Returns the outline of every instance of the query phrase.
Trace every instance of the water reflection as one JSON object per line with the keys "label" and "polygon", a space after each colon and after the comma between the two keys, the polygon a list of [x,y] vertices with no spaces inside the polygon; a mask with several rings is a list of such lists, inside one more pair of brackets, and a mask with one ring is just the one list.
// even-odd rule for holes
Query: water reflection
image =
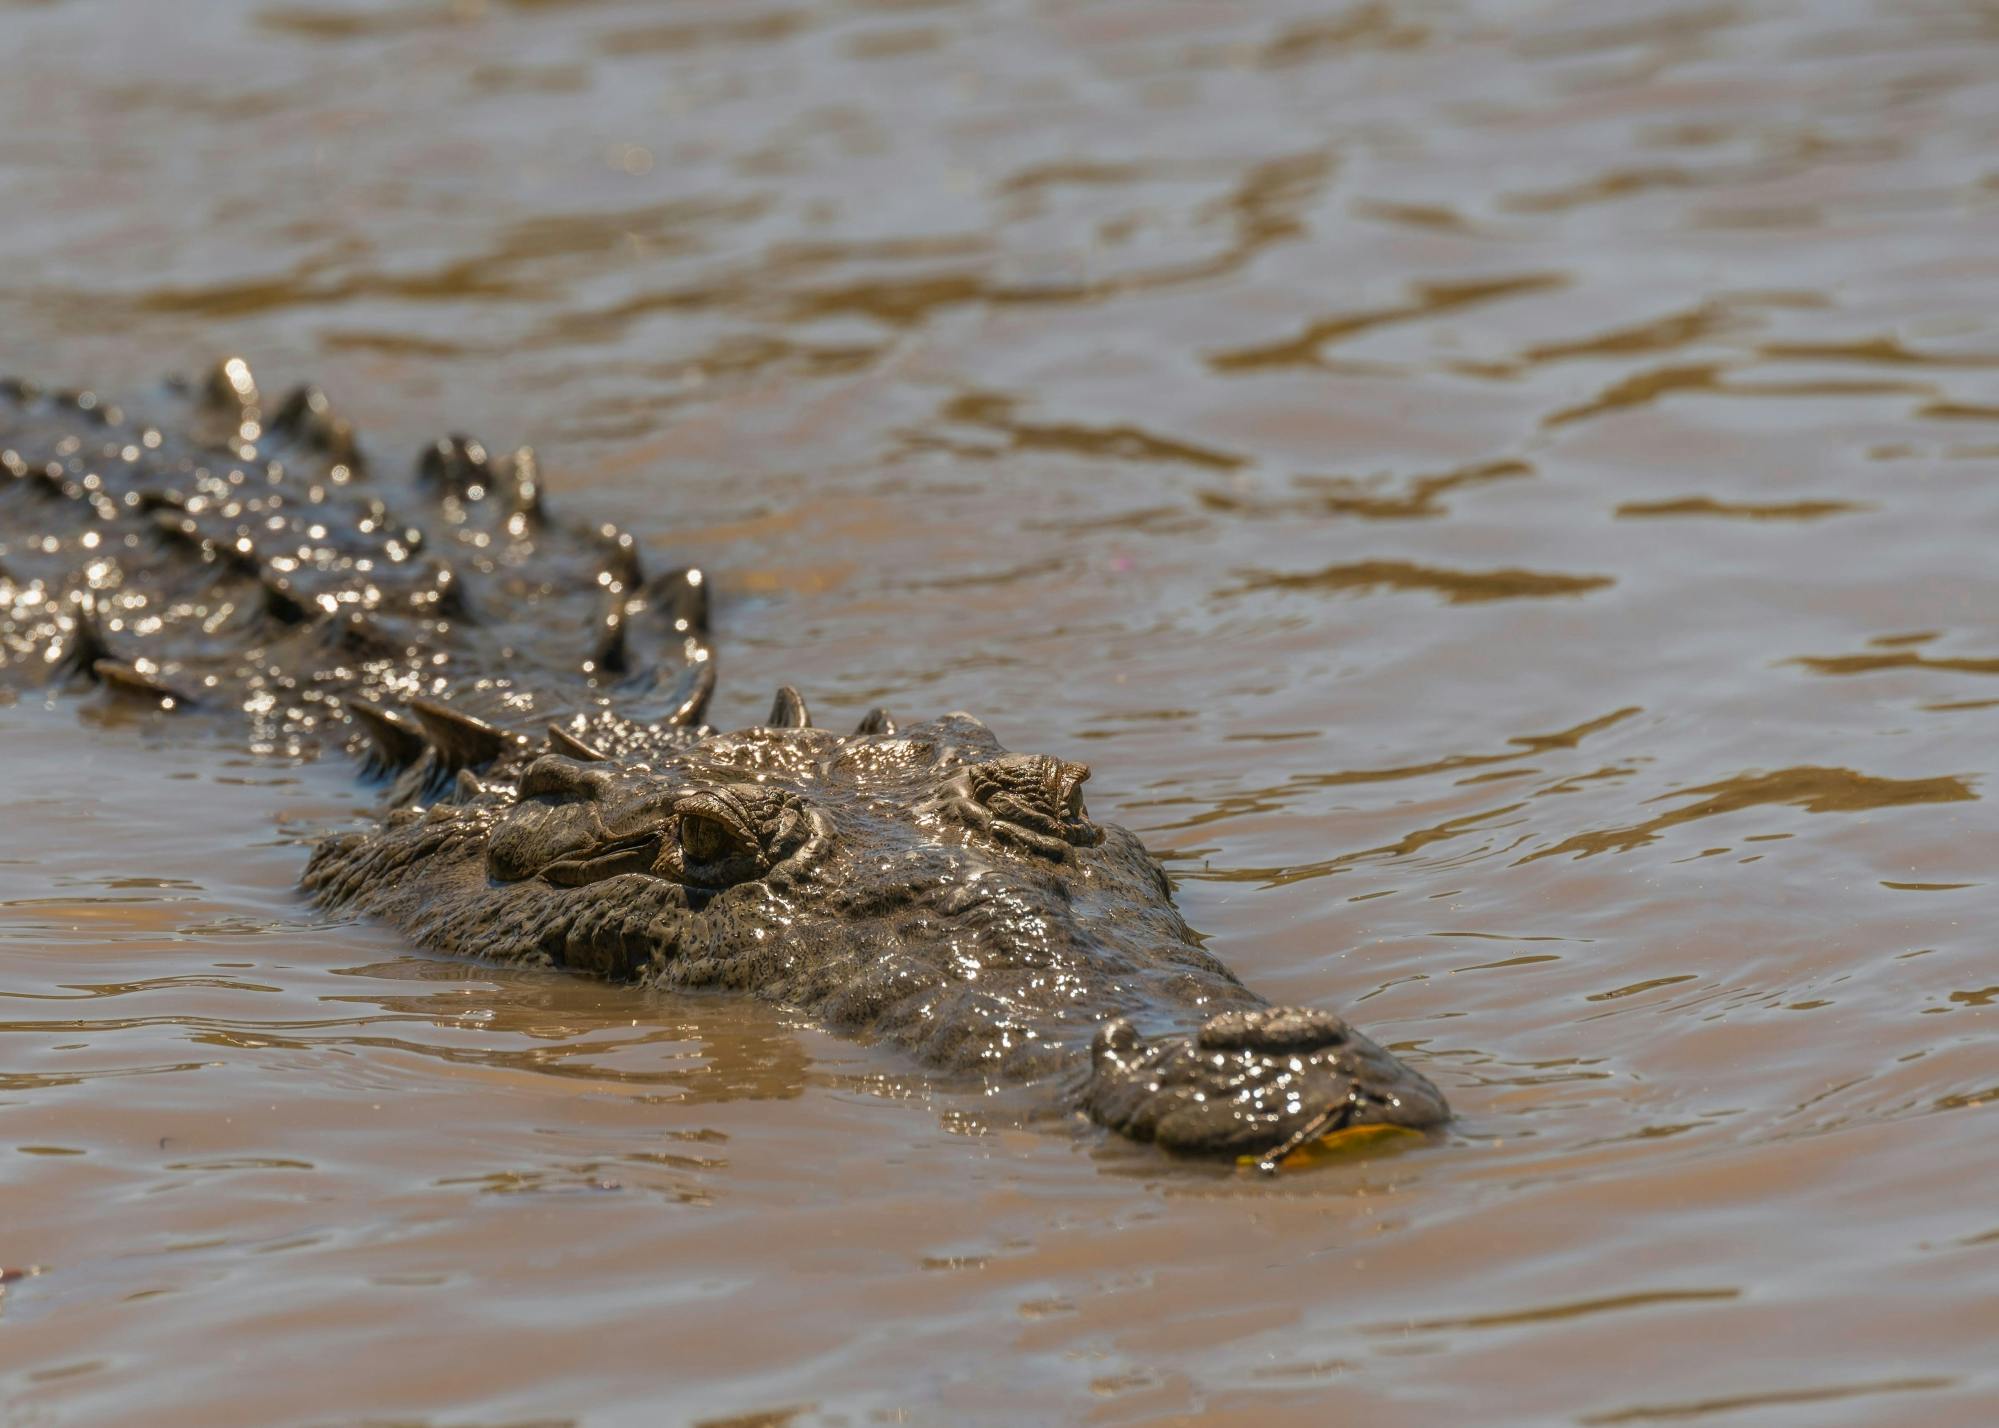
{"label": "water reflection", "polygon": [[1566,285],[1566,278],[1558,274],[1526,274],[1517,276],[1459,281],[1429,281],[1416,284],[1408,303],[1369,311],[1338,315],[1314,321],[1297,336],[1272,343],[1211,353],[1208,361],[1218,372],[1242,374],[1277,368],[1321,365],[1323,348],[1344,339],[1386,326],[1423,320],[1479,304],[1541,292]]}
{"label": "water reflection", "polygon": [[[806,1088],[810,1061],[800,1042],[769,1009],[745,1006],[739,999],[673,997],[596,983],[559,973],[510,972],[500,978],[492,968],[412,959],[338,970],[338,976],[396,983],[414,981],[448,984],[441,990],[407,993],[373,989],[321,998],[327,1003],[372,1005],[388,1015],[314,1024],[309,1029],[390,1025],[415,1020],[449,1036],[445,1039],[343,1034],[270,1042],[300,1048],[327,1044],[389,1048],[464,1066],[648,1088],[652,1095],[687,1104],[797,1097]],[[277,1029],[265,1024],[255,1030],[261,1040]]]}
{"label": "water reflection", "polygon": [[1614,584],[1614,577],[1602,575],[1573,575],[1513,569],[1474,571],[1436,568],[1405,561],[1379,560],[1332,566],[1309,573],[1248,572],[1236,593],[1259,591],[1338,591],[1417,590],[1440,594],[1451,604],[1582,595]]}
{"label": "water reflection", "polygon": [[1945,776],[1920,779],[1880,778],[1840,768],[1799,767],[1762,774],[1747,774],[1661,796],[1693,798],[1698,801],[1630,826],[1583,832],[1530,855],[1527,861],[1544,857],[1587,856],[1608,852],[1627,852],[1655,841],[1664,830],[1696,820],[1727,815],[1762,805],[1790,805],[1811,813],[1864,813],[1881,809],[1975,801],[1978,796],[1963,778]]}

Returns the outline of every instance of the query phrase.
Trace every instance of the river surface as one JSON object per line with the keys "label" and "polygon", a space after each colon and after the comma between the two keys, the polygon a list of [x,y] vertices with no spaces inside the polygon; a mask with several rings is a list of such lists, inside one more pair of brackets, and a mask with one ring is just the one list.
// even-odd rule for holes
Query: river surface
{"label": "river surface", "polygon": [[0,713],[0,1425],[1301,1424],[1988,1425],[1999,1420],[1999,561],[1999,10],[1967,0],[1626,4],[1512,0],[708,0],[0,0],[0,366],[116,394],[240,351],[271,387],[318,379],[388,461],[451,428],[539,446],[556,501],[714,573],[725,722],[751,722],[792,681],[826,721],[974,709],[1012,745],[1090,761],[1093,811],[1142,830],[1213,949],[1272,998],[1338,1007],[1442,1086],[1459,1117],[1438,1140],[1267,1180],[1031,1124],[774,1007],[421,958],[383,929],[327,922],[292,890],[312,834],[369,806],[342,760],[295,767],[74,697]]}

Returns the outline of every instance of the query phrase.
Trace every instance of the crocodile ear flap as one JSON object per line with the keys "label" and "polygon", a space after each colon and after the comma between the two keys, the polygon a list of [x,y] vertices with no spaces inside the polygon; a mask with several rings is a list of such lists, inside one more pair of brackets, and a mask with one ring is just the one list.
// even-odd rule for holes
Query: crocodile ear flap
{"label": "crocodile ear flap", "polygon": [[894,735],[897,731],[897,725],[886,709],[877,706],[862,718],[855,731],[856,736]]}
{"label": "crocodile ear flap", "polygon": [[422,729],[403,716],[362,700],[350,699],[345,701],[345,707],[369,737],[371,746],[363,765],[372,777],[398,772],[416,762],[423,756],[427,745]]}
{"label": "crocodile ear flap", "polygon": [[453,772],[468,768],[476,769],[492,762],[514,742],[513,737],[496,727],[435,700],[417,698],[409,701],[409,707],[443,768]]}
{"label": "crocodile ear flap", "polygon": [[800,729],[812,727],[808,705],[795,686],[784,685],[778,689],[771,712],[765,723],[767,727]]}

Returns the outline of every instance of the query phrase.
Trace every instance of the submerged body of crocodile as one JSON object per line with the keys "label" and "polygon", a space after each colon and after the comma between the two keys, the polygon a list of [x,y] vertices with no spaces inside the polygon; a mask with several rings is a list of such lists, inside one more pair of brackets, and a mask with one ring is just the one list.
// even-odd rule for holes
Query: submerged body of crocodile
{"label": "submerged body of crocodile", "polygon": [[380,916],[437,952],[560,966],[670,987],[740,989],[802,1009],[837,1029],[893,1042],[933,1067],[1046,1084],[1109,1129],[1185,1152],[1264,1155],[1352,1125],[1434,1126],[1448,1114],[1434,1087],[1331,1013],[1266,1005],[1200,946],[1171,903],[1168,880],[1134,835],[1084,811],[1081,764],[1006,751],[984,725],[962,713],[899,729],[879,710],[844,737],[811,726],[803,701],[787,687],[765,726],[720,733],[701,723],[712,684],[705,583],[694,569],[648,575],[629,536],[547,518],[531,452],[496,459],[464,437],[437,443],[407,482],[370,479],[351,431],[310,388],[266,407],[246,366],[231,360],[153,427],[89,395],[0,386],[0,678],[103,686],[112,697],[248,720],[254,747],[291,752],[342,745],[391,783],[388,812],[373,831],[330,837],[313,852],[303,882],[323,905]]}

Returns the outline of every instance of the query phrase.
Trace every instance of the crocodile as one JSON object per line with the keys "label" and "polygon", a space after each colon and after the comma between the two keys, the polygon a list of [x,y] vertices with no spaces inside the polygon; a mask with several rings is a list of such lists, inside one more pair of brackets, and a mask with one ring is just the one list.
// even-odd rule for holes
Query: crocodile
{"label": "crocodile", "polygon": [[374,471],[353,427],[314,386],[269,401],[240,358],[151,397],[153,421],[90,392],[0,383],[0,682],[60,688],[236,729],[255,751],[297,757],[343,749],[385,790],[376,822],[323,837],[305,863],[302,888],[328,911],[385,920],[426,951],[577,971],[671,989],[719,989],[773,999],[840,1032],[898,1047],[937,1072],[1037,1088],[1051,1107],[1172,1152],[1276,1164],[1291,1151],[1356,1127],[1436,1128],[1449,1114],[1433,1084],[1331,1011],[1266,1003],[1205,949],[1173,904],[1171,880],[1134,833],[1088,812],[1083,763],[1010,749],[969,713],[902,725],[876,708],[848,735],[815,726],[803,696],[786,685],[761,725],[722,731],[703,722],[715,685],[708,580],[693,565],[656,569],[626,531],[553,517],[533,449],[499,454],[460,434],[426,447],[407,476]]}

